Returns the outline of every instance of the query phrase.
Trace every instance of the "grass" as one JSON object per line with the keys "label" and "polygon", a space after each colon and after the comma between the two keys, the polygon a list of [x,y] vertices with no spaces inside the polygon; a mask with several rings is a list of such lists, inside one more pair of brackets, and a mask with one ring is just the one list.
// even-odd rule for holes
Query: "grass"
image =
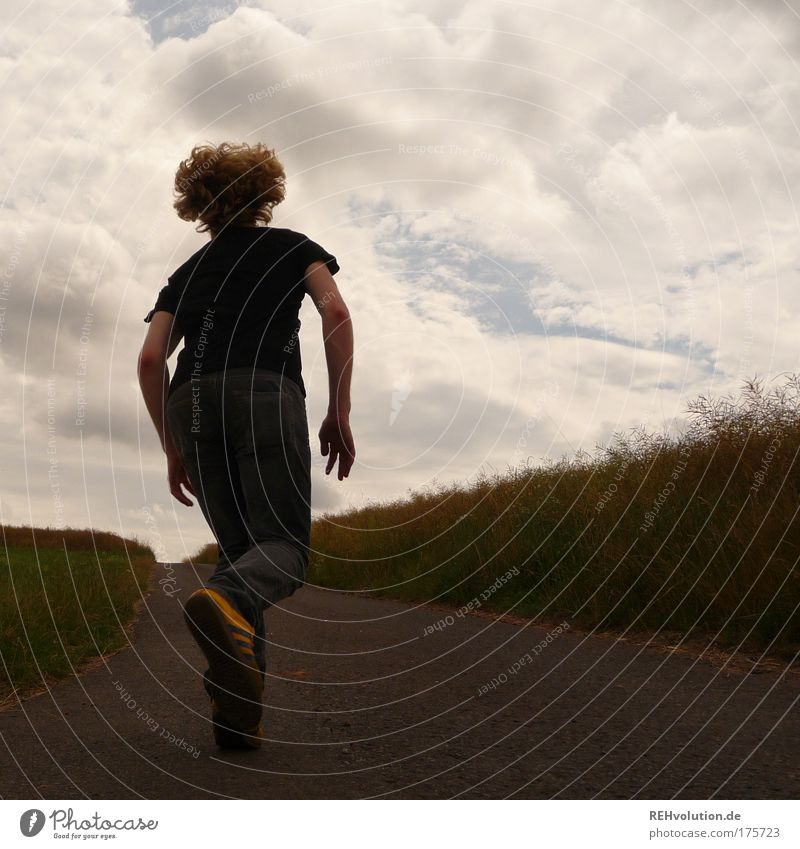
{"label": "grass", "polygon": [[216,543],[208,543],[200,548],[195,554],[184,558],[181,562],[187,564],[216,564],[218,560],[218,547]]}
{"label": "grass", "polygon": [[[739,396],[714,399],[702,395],[688,404],[688,427],[678,435],[648,433],[641,427],[614,434],[611,443],[596,450],[490,475],[483,473],[471,484],[437,485],[404,498],[378,503],[339,514],[325,514],[313,523],[309,583],[406,600],[462,605],[549,621],[565,619],[579,626],[636,633],[657,630],[707,638],[720,646],[766,651],[777,656],[792,657],[800,647],[800,543],[798,453],[800,446],[800,375],[790,375],[767,393],[759,379],[746,380]],[[216,563],[216,545],[209,545],[192,560]],[[496,580],[514,570],[510,580]]]}
{"label": "grass", "polygon": [[110,533],[76,529],[33,528],[26,526],[2,526],[4,544],[0,556],[0,703],[8,703],[76,670],[91,659],[119,649],[128,643],[127,629],[135,611],[135,604],[145,591],[155,558],[151,549],[136,540],[125,539]]}

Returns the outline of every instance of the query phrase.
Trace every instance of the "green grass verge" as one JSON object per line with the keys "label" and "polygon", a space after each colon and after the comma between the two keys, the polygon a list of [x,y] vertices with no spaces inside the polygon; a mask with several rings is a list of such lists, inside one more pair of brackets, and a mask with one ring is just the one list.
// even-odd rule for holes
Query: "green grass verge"
{"label": "green grass verge", "polygon": [[[565,619],[579,626],[632,632],[660,630],[707,638],[722,646],[762,650],[789,659],[800,648],[800,545],[798,452],[800,448],[800,379],[795,374],[767,395],[757,380],[747,381],[740,399],[697,399],[689,404],[691,426],[679,436],[646,433],[642,428],[614,435],[611,445],[538,467],[513,468],[504,474],[484,475],[471,485],[438,486],[405,498],[321,518],[314,522],[309,583],[413,601],[432,601],[549,620]],[[510,579],[497,581],[513,569]]]}
{"label": "green grass verge", "polygon": [[125,540],[112,534],[74,530],[37,529],[7,526],[2,529],[5,544],[0,551],[0,704],[15,700],[73,672],[91,659],[115,651],[128,643],[127,629],[134,615],[136,602],[144,595],[155,560],[152,550],[135,540]]}

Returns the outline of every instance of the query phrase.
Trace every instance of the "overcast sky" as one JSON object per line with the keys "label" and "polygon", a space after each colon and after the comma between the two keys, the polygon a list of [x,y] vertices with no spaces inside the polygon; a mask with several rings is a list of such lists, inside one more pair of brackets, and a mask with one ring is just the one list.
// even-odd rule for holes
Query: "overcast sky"
{"label": "overcast sky", "polygon": [[632,425],[679,428],[691,397],[738,391],[745,377],[797,371],[800,300],[796,190],[800,173],[800,21],[797,2],[578,2],[497,3],[442,0],[341,3],[252,0],[246,4],[100,0],[4,0],[0,57],[3,84],[0,347],[4,375],[1,522],[108,529],[148,539],[162,559],[179,559],[212,538],[199,512],[170,499],[160,447],[137,387],[136,357],[147,327],[142,320],[169,274],[207,240],[171,209],[175,166],[198,141],[260,141],[276,148],[287,172],[287,200],[275,209],[274,225],[305,232],[339,258],[337,282],[352,311],[356,344],[352,421],[358,456],[349,480],[325,478],[315,436],[328,400],[319,317],[306,300],[301,338],[314,462],[312,485],[315,512],[393,498],[423,487],[594,448]]}

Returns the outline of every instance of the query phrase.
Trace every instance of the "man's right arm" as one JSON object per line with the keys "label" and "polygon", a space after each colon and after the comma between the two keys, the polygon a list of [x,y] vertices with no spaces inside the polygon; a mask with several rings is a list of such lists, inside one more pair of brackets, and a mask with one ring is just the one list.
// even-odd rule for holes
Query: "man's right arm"
{"label": "man's right arm", "polygon": [[323,456],[328,456],[326,474],[330,473],[338,460],[338,480],[348,476],[355,457],[355,447],[349,423],[350,407],[350,388],[353,360],[353,329],[349,311],[327,266],[321,261],[315,261],[307,267],[304,281],[306,290],[311,297],[321,317],[329,384],[329,401],[327,414],[319,431],[320,449]]}

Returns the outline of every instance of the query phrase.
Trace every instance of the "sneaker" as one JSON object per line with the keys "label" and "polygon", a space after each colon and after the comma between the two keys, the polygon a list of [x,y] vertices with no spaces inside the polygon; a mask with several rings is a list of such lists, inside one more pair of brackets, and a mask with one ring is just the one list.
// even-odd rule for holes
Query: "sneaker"
{"label": "sneaker", "polygon": [[227,599],[214,590],[204,587],[192,593],[184,608],[184,616],[190,631],[206,657],[209,667],[209,681],[212,685],[212,708],[216,712],[225,740],[230,736],[229,732],[241,734],[253,741],[261,739],[258,735],[261,728],[263,675],[254,658],[254,629]]}
{"label": "sneaker", "polygon": [[204,686],[210,698],[212,710],[212,719],[215,742],[221,749],[259,749],[264,736],[263,724],[259,722],[255,730],[245,732],[234,729],[228,724],[221,713],[217,699],[217,691],[210,679],[209,675],[210,669],[204,675]]}

